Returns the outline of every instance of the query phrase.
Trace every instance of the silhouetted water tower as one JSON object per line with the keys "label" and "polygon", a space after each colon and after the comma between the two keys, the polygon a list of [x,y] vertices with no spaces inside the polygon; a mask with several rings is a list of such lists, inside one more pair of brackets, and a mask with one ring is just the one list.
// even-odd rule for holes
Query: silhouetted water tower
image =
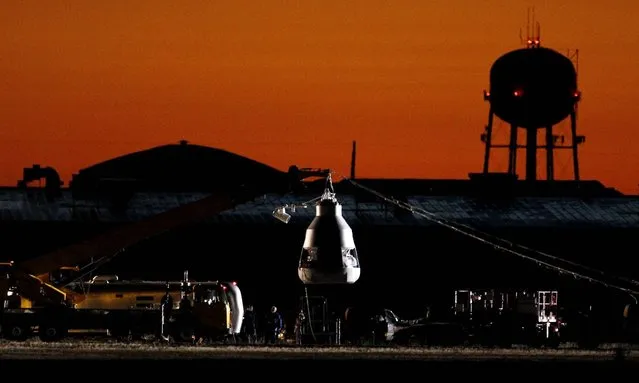
{"label": "silhouetted water tower", "polygon": [[[574,180],[579,180],[579,171],[577,149],[578,145],[584,142],[585,137],[576,135],[576,106],[581,97],[577,85],[577,72],[572,60],[568,57],[554,50],[540,47],[538,34],[535,38],[527,38],[527,47],[508,52],[497,59],[493,64],[490,71],[490,90],[484,93],[484,99],[490,102],[489,120],[481,140],[485,143],[484,173],[488,173],[491,148],[505,148],[509,149],[508,174],[516,175],[517,150],[521,148],[526,150],[526,180],[536,180],[537,162],[537,148],[544,148],[546,152],[546,172],[548,181],[554,179],[554,149],[573,149]],[[494,115],[510,125],[510,139],[508,145],[496,145],[492,143],[493,123]],[[568,145],[563,144],[563,137],[553,135],[553,126],[570,116],[571,128],[571,139]],[[518,128],[526,130],[526,145],[517,144]],[[545,129],[545,145],[538,145],[537,138],[539,129]]]}

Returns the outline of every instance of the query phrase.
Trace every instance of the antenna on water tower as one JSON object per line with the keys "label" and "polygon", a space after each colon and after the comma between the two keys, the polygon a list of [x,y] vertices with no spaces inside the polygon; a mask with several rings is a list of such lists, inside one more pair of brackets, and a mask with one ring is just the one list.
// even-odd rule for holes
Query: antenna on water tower
{"label": "antenna on water tower", "polygon": [[[536,21],[535,14],[535,10],[534,6],[527,9],[526,44],[527,48],[536,48],[540,46],[540,23]],[[531,14],[531,9],[532,11],[532,17]]]}

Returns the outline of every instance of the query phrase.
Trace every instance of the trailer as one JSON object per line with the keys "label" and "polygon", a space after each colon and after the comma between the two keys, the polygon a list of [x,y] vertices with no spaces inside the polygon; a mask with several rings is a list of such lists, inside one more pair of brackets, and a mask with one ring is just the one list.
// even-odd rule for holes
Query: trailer
{"label": "trailer", "polygon": [[490,346],[494,345],[509,347],[515,344],[523,344],[531,346],[538,346],[559,347],[562,331],[567,324],[560,316],[559,295],[558,290],[524,290],[476,289],[462,289],[454,291],[453,320],[464,325],[468,331],[469,343]]}
{"label": "trailer", "polygon": [[114,276],[97,276],[88,281],[78,282],[68,286],[71,304],[38,308],[29,305],[29,300],[22,297],[15,286],[11,287],[3,304],[2,317],[4,337],[11,340],[25,340],[36,333],[42,341],[54,341],[62,339],[70,333],[102,333],[119,338],[141,338],[148,334],[165,340],[184,341],[205,338],[214,341],[228,341],[240,330],[243,312],[241,291],[235,282],[208,281],[200,282],[189,280],[187,272],[183,281],[147,281],[143,280],[123,281]]}

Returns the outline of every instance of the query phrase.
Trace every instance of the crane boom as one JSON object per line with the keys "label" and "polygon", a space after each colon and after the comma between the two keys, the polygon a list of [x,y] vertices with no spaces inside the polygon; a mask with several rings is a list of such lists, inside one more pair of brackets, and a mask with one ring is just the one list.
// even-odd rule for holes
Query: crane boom
{"label": "crane boom", "polygon": [[240,203],[245,202],[250,199],[232,199],[230,195],[225,193],[216,192],[201,199],[158,214],[143,220],[125,225],[106,232],[88,240],[67,246],[17,264],[16,268],[26,273],[37,276],[44,281],[48,281],[47,274],[62,266],[80,265],[91,261],[95,262],[115,255],[133,245],[141,241],[180,226],[202,220],[229,209]]}
{"label": "crane boom", "polygon": [[[257,194],[248,194],[244,196],[232,198],[231,193],[223,192],[214,192],[208,196],[153,216],[137,222],[126,224],[82,242],[72,244],[34,258],[15,264],[11,263],[11,277],[15,285],[19,287],[21,295],[30,301],[33,306],[54,305],[66,303],[68,293],[50,280],[50,273],[64,266],[75,266],[82,265],[82,271],[93,266],[92,270],[105,263],[131,246],[146,239],[183,225],[200,221],[255,198]],[[8,287],[0,283],[0,295],[4,297]]]}

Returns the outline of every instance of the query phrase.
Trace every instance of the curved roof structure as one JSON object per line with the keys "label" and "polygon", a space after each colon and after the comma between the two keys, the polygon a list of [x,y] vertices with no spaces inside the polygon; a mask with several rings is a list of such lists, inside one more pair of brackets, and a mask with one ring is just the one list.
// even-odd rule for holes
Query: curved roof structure
{"label": "curved roof structure", "polygon": [[177,144],[168,144],[128,154],[102,162],[81,170],[73,176],[70,186],[76,198],[101,193],[111,193],[119,191],[130,191],[134,192],[147,191],[180,192],[226,190],[249,184],[273,190],[272,185],[284,185],[287,179],[287,173],[240,155],[216,148],[190,144],[184,140]]}
{"label": "curved roof structure", "polygon": [[[52,199],[47,188],[0,188],[0,222],[125,222],[136,221],[206,197],[215,192],[233,193],[248,190],[262,197],[254,204],[244,204],[210,219],[215,223],[253,223],[278,224],[271,214],[277,206],[298,205],[323,193],[324,181],[306,181],[304,188],[291,194],[292,175],[259,162],[225,150],[183,143],[163,145],[113,158],[83,169],[73,177],[69,190],[63,190]],[[472,173],[467,180],[357,179],[358,183],[371,189],[447,219],[481,227],[584,227],[639,228],[639,197],[626,196],[595,181],[541,181],[532,183],[511,178],[478,176]],[[340,180],[335,186],[344,207],[344,215],[352,225],[397,226],[430,226],[431,222],[416,214],[388,206],[375,195]],[[53,172],[47,168],[25,169],[25,182]],[[314,214],[312,209],[297,214],[312,220]]]}

